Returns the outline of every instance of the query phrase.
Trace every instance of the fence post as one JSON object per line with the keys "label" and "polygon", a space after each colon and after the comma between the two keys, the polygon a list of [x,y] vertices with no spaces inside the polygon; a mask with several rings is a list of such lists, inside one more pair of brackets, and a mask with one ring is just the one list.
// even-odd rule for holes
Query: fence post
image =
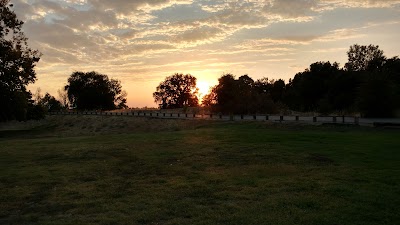
{"label": "fence post", "polygon": [[299,121],[299,116],[294,117],[297,118],[294,120]]}
{"label": "fence post", "polygon": [[244,116],[242,114],[241,117],[242,121],[244,118]]}
{"label": "fence post", "polygon": [[354,121],[355,125],[359,125],[359,117],[354,117]]}
{"label": "fence post", "polygon": [[222,114],[219,114],[219,119],[222,119]]}
{"label": "fence post", "polygon": [[342,123],[345,123],[345,116],[343,114],[342,119]]}
{"label": "fence post", "polygon": [[196,116],[195,112],[194,114],[193,112],[193,118],[197,117]]}
{"label": "fence post", "polygon": [[336,116],[333,116],[333,123],[336,123],[337,121],[337,120]]}
{"label": "fence post", "polygon": [[269,115],[266,115],[265,118],[267,122],[269,119]]}
{"label": "fence post", "polygon": [[213,118],[213,116],[214,115],[210,114],[210,118]]}
{"label": "fence post", "polygon": [[317,122],[317,117],[313,117],[313,122]]}
{"label": "fence post", "polygon": [[256,115],[253,115],[253,119],[256,120]]}
{"label": "fence post", "polygon": [[284,119],[282,115],[280,117],[280,122],[283,122]]}
{"label": "fence post", "polygon": [[179,112],[177,116],[180,117],[180,113]]}

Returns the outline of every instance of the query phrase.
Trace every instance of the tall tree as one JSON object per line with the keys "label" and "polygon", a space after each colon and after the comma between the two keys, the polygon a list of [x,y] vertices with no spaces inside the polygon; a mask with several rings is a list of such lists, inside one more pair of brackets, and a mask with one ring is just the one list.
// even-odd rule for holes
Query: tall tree
{"label": "tall tree", "polygon": [[219,84],[213,88],[211,93],[204,97],[206,98],[213,97],[213,104],[215,108],[215,110],[220,111],[226,113],[231,113],[235,112],[236,104],[236,98],[238,93],[238,89],[237,84],[235,78],[232,74],[226,74],[222,76],[218,79]]}
{"label": "tall tree", "polygon": [[189,74],[184,75],[177,73],[168,77],[162,82],[157,86],[156,91],[153,95],[155,102],[160,104],[162,108],[181,108],[185,106],[193,107],[198,105],[198,99],[197,95],[198,91],[196,84],[197,78]]}
{"label": "tall tree", "polygon": [[285,85],[286,87],[284,80],[280,79],[276,80],[278,81],[273,81],[271,87],[272,85],[270,92],[271,97],[274,102],[282,102],[285,90]]}
{"label": "tall tree", "polygon": [[92,110],[96,109],[109,110],[120,108],[127,108],[126,103],[126,93],[122,90],[121,81],[113,79],[110,80],[107,75],[100,74],[96,72],[92,71],[87,73],[81,72],[74,72],[68,79],[68,84],[64,87],[67,92],[70,104],[75,107],[79,110]]}
{"label": "tall tree", "polygon": [[254,80],[247,75],[243,75],[237,79],[231,74],[225,74],[218,79],[219,83],[212,90],[209,94],[204,97],[203,104],[209,106],[215,111],[226,113],[239,113],[243,114],[250,113],[272,113],[276,111],[276,107],[270,96],[270,85],[267,78],[254,82]]}
{"label": "tall tree", "polygon": [[64,108],[61,102],[57,100],[54,96],[52,96],[48,93],[47,93],[39,100],[38,104],[42,106],[46,111],[58,111],[64,109]]}
{"label": "tall tree", "polygon": [[356,45],[352,45],[347,53],[348,57],[348,61],[345,65],[345,69],[348,71],[357,71],[374,70],[378,69],[382,67],[386,58],[385,57],[382,50],[380,50],[378,45],[369,45],[367,46],[355,44]]}
{"label": "tall tree", "polygon": [[[285,102],[289,105],[291,109],[303,111],[319,111],[322,102],[325,108],[331,108],[330,105],[331,99],[324,99],[327,95],[329,93],[332,82],[335,78],[340,72],[339,65],[336,63],[331,64],[328,60],[328,62],[318,62],[311,64],[309,69],[307,69],[303,72],[296,74],[295,76],[286,86]],[[329,107],[326,105],[329,104]]]}
{"label": "tall tree", "polygon": [[28,111],[29,99],[31,98],[31,94],[26,90],[26,86],[31,83],[34,83],[36,79],[36,74],[34,68],[40,59],[40,54],[37,50],[33,50],[28,47],[27,40],[22,30],[23,21],[17,19],[16,14],[12,10],[8,0],[0,0],[0,103],[2,108],[0,116],[0,121],[12,119],[25,120]]}
{"label": "tall tree", "polygon": [[399,95],[398,88],[395,83],[391,82],[387,74],[369,73],[371,74],[367,74],[367,79],[364,80],[359,89],[357,104],[361,114],[366,117],[390,117],[394,116],[396,110],[400,108],[399,99]]}

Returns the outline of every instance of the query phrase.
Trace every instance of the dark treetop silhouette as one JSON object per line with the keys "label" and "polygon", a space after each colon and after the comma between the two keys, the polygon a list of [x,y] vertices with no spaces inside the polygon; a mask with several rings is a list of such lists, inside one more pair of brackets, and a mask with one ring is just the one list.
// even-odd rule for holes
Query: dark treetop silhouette
{"label": "dark treetop silhouette", "polygon": [[31,83],[34,83],[36,79],[36,74],[34,68],[40,59],[40,54],[37,50],[33,50],[28,47],[27,39],[22,31],[23,22],[17,19],[16,15],[11,9],[12,5],[9,5],[9,0],[0,0],[0,102],[1,106],[0,115],[0,121],[10,120],[13,119],[22,120],[29,119],[29,110],[32,104],[31,100],[31,93],[26,90],[26,86]]}
{"label": "dark treetop silhouette", "polygon": [[100,74],[94,71],[86,73],[82,72],[75,72],[68,78],[68,83],[65,87],[71,105],[79,110],[111,110],[121,108],[127,108],[126,103],[126,92],[122,91],[121,82],[117,80],[113,79],[110,80],[107,75]]}
{"label": "dark treetop silhouette", "polygon": [[167,77],[164,81],[160,83],[153,95],[156,103],[160,103],[161,108],[181,108],[185,106],[189,107],[198,106],[198,99],[197,94],[198,90],[196,86],[196,81],[197,79],[193,76],[189,74],[185,75],[176,73],[174,75]]}

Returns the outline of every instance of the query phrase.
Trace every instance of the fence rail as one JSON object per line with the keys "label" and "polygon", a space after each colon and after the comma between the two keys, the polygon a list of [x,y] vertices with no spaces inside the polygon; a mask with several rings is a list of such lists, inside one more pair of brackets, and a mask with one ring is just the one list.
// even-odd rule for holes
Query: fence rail
{"label": "fence rail", "polygon": [[237,121],[260,121],[285,122],[317,123],[346,124],[354,125],[373,126],[379,124],[383,125],[400,126],[400,118],[391,118],[387,119],[375,118],[365,118],[349,116],[296,116],[274,115],[262,115],[258,114],[252,115],[234,115],[212,114],[181,113],[171,113],[156,111],[149,111],[145,112],[141,111],[119,112],[101,112],[93,111],[73,112],[70,111],[66,112],[49,112],[50,115],[81,115],[114,116],[121,116],[140,117],[161,118],[184,119],[201,119],[214,120]]}

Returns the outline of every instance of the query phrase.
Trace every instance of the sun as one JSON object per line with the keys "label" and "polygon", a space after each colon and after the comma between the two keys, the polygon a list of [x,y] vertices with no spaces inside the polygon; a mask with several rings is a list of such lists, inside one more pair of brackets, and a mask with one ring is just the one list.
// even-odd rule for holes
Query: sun
{"label": "sun", "polygon": [[199,89],[198,93],[199,97],[203,97],[205,95],[209,93],[211,86],[208,82],[204,81],[201,81],[197,82],[197,88]]}

